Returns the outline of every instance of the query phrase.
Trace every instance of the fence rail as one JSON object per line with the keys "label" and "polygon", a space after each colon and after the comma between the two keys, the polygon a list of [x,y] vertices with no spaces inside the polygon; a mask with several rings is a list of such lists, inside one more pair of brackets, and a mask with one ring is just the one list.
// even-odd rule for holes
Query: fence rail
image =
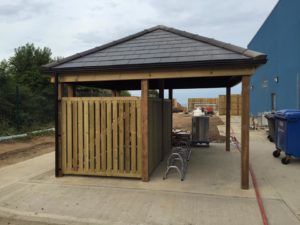
{"label": "fence rail", "polygon": [[142,142],[141,129],[141,106],[140,98],[132,97],[117,97],[112,98],[104,97],[88,97],[84,98],[76,97],[63,97],[62,102],[61,129],[61,144],[62,170],[63,174],[93,175],[102,176],[133,177],[141,177]]}

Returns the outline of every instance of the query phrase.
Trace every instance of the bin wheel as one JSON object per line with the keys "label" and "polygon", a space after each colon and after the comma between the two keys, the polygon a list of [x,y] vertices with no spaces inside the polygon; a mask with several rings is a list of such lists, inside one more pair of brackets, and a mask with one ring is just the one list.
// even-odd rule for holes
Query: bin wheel
{"label": "bin wheel", "polygon": [[272,139],[271,135],[268,135],[267,137],[270,142],[274,142],[273,137]]}
{"label": "bin wheel", "polygon": [[273,138],[270,136],[269,140],[270,142],[274,142]]}
{"label": "bin wheel", "polygon": [[280,156],[280,150],[276,150],[274,152],[273,150],[273,155],[276,159],[277,158]]}
{"label": "bin wheel", "polygon": [[286,165],[290,163],[290,158],[288,157],[284,157],[284,159],[283,157],[281,161],[282,163],[282,164]]}

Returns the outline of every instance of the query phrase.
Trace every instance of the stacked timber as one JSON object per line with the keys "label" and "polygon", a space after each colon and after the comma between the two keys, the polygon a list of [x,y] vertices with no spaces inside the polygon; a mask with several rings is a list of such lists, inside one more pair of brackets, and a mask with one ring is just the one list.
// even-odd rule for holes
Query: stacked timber
{"label": "stacked timber", "polygon": [[[231,115],[241,115],[242,104],[241,101],[241,95],[235,94],[236,95],[231,95]],[[225,115],[226,113],[226,96],[224,95],[219,95],[219,104],[218,102],[219,108],[219,115]]]}

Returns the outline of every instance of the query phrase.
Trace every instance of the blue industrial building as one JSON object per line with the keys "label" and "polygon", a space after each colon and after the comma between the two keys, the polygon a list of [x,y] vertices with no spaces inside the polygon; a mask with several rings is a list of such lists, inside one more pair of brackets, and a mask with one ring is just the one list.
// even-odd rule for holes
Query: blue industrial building
{"label": "blue industrial building", "polygon": [[263,112],[288,108],[300,109],[300,0],[280,0],[264,23],[249,44],[248,47],[256,51],[262,52],[268,55],[268,63],[257,70],[256,74],[252,77],[251,84],[251,100],[250,104],[251,108],[251,114],[255,116]]}

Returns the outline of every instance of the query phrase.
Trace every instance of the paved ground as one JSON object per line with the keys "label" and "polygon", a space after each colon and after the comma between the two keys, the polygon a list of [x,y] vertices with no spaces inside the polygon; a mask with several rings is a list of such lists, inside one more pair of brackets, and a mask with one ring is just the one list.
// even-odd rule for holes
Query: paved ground
{"label": "paved ground", "polygon": [[[0,224],[36,225],[55,224],[155,224],[184,224],[188,225],[201,224],[247,224],[251,225],[262,224],[260,215],[253,189],[245,191],[240,189],[240,153],[232,146],[232,152],[224,152],[224,144],[212,144],[210,148],[200,148],[194,149],[185,181],[181,182],[175,172],[170,175],[167,180],[163,181],[162,176],[164,163],[154,172],[149,183],[144,183],[138,180],[66,176],[62,178],[53,177],[54,154],[50,153],[16,164],[0,168]],[[300,161],[294,161],[288,166],[281,165],[280,160],[272,157],[273,145],[267,141],[262,131],[253,131],[251,135],[251,159],[258,181],[270,223],[274,225],[287,225],[300,224],[300,180],[299,175]],[[239,124],[237,119],[233,117],[233,127],[237,133]]]}

